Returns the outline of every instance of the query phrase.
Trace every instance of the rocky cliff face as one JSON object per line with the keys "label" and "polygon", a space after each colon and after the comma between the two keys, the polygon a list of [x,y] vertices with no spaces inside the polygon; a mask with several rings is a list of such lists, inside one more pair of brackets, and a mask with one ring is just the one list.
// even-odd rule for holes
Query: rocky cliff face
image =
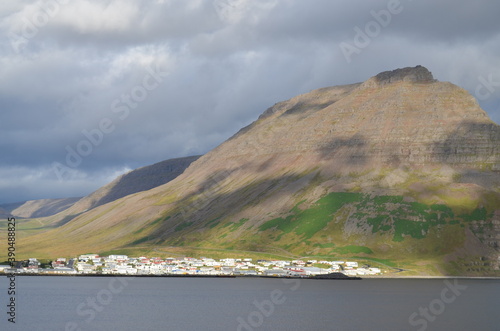
{"label": "rocky cliff face", "polygon": [[254,123],[208,155],[203,161],[208,161],[212,155],[228,159],[246,156],[280,155],[293,153],[310,154],[312,159],[336,170],[347,170],[346,165],[358,168],[371,168],[387,165],[396,167],[414,165],[422,166],[447,164],[453,166],[466,168],[500,170],[500,127],[492,122],[470,94],[453,84],[437,82],[425,67],[415,67],[381,73],[364,83],[317,90],[278,104],[268,110]]}

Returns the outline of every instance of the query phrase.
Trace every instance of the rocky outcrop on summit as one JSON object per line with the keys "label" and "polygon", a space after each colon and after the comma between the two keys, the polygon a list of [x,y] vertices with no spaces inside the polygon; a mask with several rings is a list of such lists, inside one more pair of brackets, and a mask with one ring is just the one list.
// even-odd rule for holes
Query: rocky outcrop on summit
{"label": "rocky outcrop on summit", "polygon": [[436,82],[432,74],[428,69],[420,65],[415,67],[411,67],[393,70],[380,73],[368,80],[362,86],[369,87],[381,86],[385,85],[403,81],[405,82],[422,83],[431,83]]}

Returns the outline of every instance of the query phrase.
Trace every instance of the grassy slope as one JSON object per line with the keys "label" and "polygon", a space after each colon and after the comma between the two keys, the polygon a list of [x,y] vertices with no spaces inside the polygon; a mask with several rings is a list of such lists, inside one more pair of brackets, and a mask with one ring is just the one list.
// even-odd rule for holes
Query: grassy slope
{"label": "grassy slope", "polygon": [[[99,226],[105,216],[125,208],[119,202],[96,209],[92,218],[84,218],[76,223],[66,224],[62,232],[71,238],[78,238],[78,245],[72,245],[71,251],[63,239],[58,246],[58,229],[35,245],[23,246],[22,253],[43,258],[54,258],[70,250],[71,254],[121,252],[131,255],[167,256],[185,255],[214,257],[291,258],[298,258],[306,256],[333,259],[356,258],[374,262],[385,261],[387,265],[411,269],[414,274],[467,274],[471,260],[484,258],[484,256],[473,256],[465,260],[458,256],[449,263],[444,263],[446,257],[464,245],[467,230],[479,236],[491,227],[492,208],[490,202],[497,203],[498,195],[492,199],[488,194],[485,201],[469,201],[465,204],[429,203],[418,202],[410,195],[406,197],[399,195],[382,195],[354,192],[333,192],[322,196],[312,203],[305,199],[309,193],[297,194],[295,205],[273,218],[250,219],[245,217],[237,218],[230,214],[194,222],[187,219],[181,222],[170,223],[175,216],[175,210],[165,211],[158,216],[143,223],[133,217],[112,226]],[[30,234],[53,228],[52,224],[44,225],[37,220],[21,220],[18,227],[19,238],[25,238]],[[170,235],[159,241],[154,231],[171,223]],[[115,236],[116,240],[111,243],[106,239]],[[309,184],[313,186],[318,185],[313,179]],[[477,272],[484,274],[480,266]],[[90,231],[91,235],[85,235],[85,231]]]}
{"label": "grassy slope", "polygon": [[[482,250],[474,251],[470,257],[464,259],[462,254],[447,260],[448,256],[465,245],[467,231],[480,237],[492,228],[491,220],[492,212],[500,203],[500,195],[494,192],[486,193],[474,200],[474,195],[466,196],[459,195],[460,201],[447,191],[435,190],[435,195],[422,197],[407,188],[412,185],[412,178],[401,184],[406,195],[356,192],[358,184],[353,185],[350,192],[335,192],[320,194],[311,202],[312,192],[326,182],[311,173],[305,185],[293,194],[293,201],[287,209],[280,208],[279,213],[272,216],[259,215],[252,218],[252,212],[244,212],[255,205],[252,190],[269,194],[257,197],[260,204],[276,196],[271,190],[283,191],[284,187],[272,181],[265,181],[266,190],[258,185],[247,186],[233,195],[238,198],[234,203],[243,213],[237,214],[236,208],[227,205],[230,211],[217,216],[196,220],[180,216],[176,208],[165,209],[161,204],[151,207],[155,213],[138,214],[137,204],[120,201],[97,208],[89,215],[84,215],[58,229],[51,223],[44,224],[37,220],[23,220],[19,222],[18,235],[20,243],[25,244],[29,235],[53,229],[45,234],[37,236],[37,241],[21,247],[20,252],[28,257],[50,258],[94,252],[104,254],[111,251],[134,255],[163,256],[190,255],[194,256],[223,257],[281,258],[320,257],[335,259],[357,258],[372,261],[384,260],[389,265],[411,269],[414,274],[468,274],[473,264],[476,274],[488,274],[486,268],[475,263],[488,255]],[[113,212],[129,215],[126,219],[106,222],[113,219]],[[355,174],[360,183],[368,181],[365,175]],[[297,176],[288,178],[292,183],[306,177]],[[168,234],[160,239],[157,234],[165,232],[165,228]],[[223,194],[219,192],[213,199],[218,200]],[[142,219],[135,215],[150,215]],[[137,200],[147,205],[138,195]],[[155,202],[158,197],[151,195]]]}
{"label": "grassy slope", "polygon": [[257,225],[244,218],[237,221],[231,221],[219,218],[210,220],[205,223],[205,227],[194,234],[188,224],[174,228],[177,235],[163,243],[182,249],[186,244],[199,253],[223,247],[228,250],[240,250],[256,252],[283,252],[293,257],[310,256],[330,258],[344,258],[387,259],[388,264],[414,268],[415,274],[467,273],[465,263],[451,264],[443,263],[445,256],[464,246],[466,229],[473,232],[484,231],[493,215],[492,211],[482,206],[464,212],[463,208],[451,208],[444,204],[426,204],[409,200],[401,196],[376,196],[361,193],[335,192],[327,195],[312,204],[305,206],[305,201],[300,201],[288,213]]}

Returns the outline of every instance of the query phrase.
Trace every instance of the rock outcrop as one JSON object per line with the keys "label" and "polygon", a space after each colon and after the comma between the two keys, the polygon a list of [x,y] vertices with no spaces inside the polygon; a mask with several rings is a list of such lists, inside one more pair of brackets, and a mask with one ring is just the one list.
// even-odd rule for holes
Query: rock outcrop
{"label": "rock outcrop", "polygon": [[389,84],[400,82],[425,83],[431,83],[438,82],[434,78],[431,72],[426,68],[422,66],[418,65],[419,66],[393,70],[380,73],[365,82],[362,86],[369,87],[380,87]]}

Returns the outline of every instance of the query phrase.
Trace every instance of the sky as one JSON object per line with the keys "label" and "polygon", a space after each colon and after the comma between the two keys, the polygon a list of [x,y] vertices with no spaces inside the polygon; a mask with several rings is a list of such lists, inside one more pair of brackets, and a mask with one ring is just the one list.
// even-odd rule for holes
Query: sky
{"label": "sky", "polygon": [[383,0],[308,0],[73,0],[3,1],[0,6],[0,204],[35,199],[85,196],[121,174],[136,168],[172,158],[204,154],[256,119],[265,110],[276,103],[321,87],[361,82],[383,71],[423,64],[441,81],[449,81],[468,90],[496,123],[500,123],[500,2],[488,0]]}

